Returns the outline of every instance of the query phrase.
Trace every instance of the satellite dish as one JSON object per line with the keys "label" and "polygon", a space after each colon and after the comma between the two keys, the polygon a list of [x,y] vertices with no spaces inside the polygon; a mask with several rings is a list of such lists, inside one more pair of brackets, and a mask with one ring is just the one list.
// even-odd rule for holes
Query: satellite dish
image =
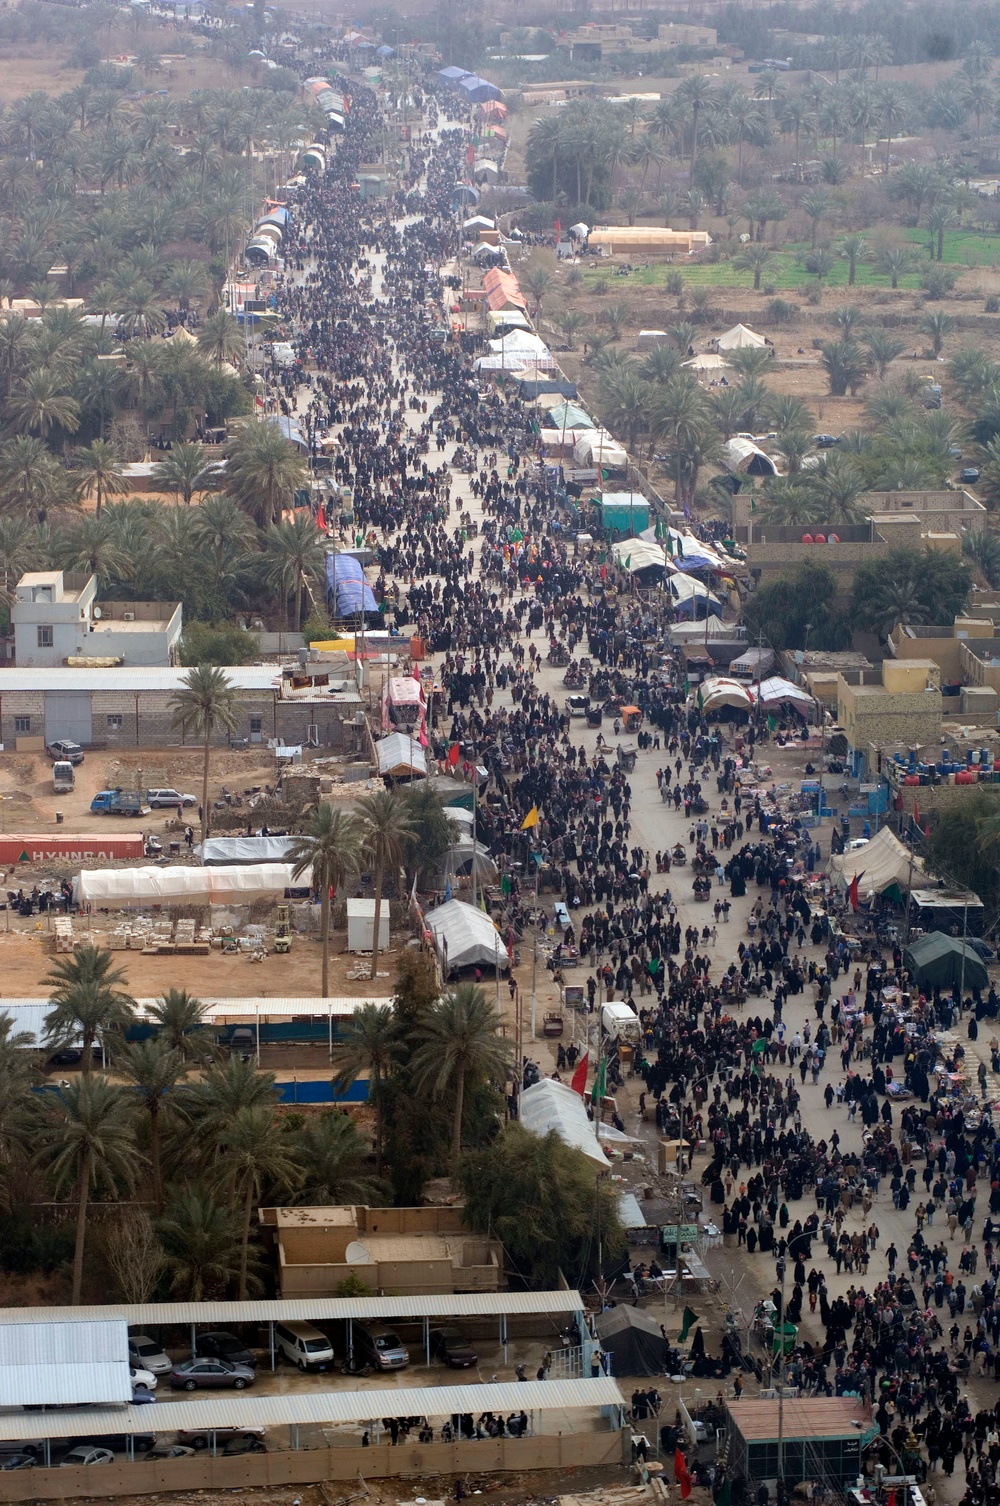
{"label": "satellite dish", "polygon": [[345,1254],[347,1263],[353,1265],[367,1265],[372,1263],[371,1255],[365,1246],[360,1241],[352,1241],[347,1247]]}
{"label": "satellite dish", "polygon": [[103,615],[101,607],[94,607],[92,614],[95,620],[101,620]]}

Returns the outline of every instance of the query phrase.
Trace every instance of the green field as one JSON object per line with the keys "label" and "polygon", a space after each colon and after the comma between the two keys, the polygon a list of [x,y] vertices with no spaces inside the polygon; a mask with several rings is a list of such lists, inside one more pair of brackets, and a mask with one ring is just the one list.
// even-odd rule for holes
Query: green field
{"label": "green field", "polygon": [[[652,287],[663,285],[671,272],[680,270],[688,287],[735,287],[753,289],[753,273],[737,270],[733,258],[713,264],[653,263],[622,277],[604,266],[588,267],[584,273],[587,289],[602,279],[609,281],[609,294],[631,287]],[[944,233],[943,262],[957,266],[1000,268],[1000,236],[986,232],[957,229]],[[772,259],[762,273],[761,283],[782,292],[792,292],[814,282],[815,277],[805,271],[805,261],[810,249],[805,243],[784,245],[773,253]],[[871,262],[859,262],[856,267],[855,286],[889,288],[891,279],[878,273]],[[848,286],[849,267],[847,261],[838,257],[831,271],[823,279],[824,286],[838,288]],[[906,239],[926,255],[929,248],[929,233],[921,228],[906,231]],[[919,272],[899,278],[900,289],[917,290],[921,284]],[[830,248],[836,256],[835,240]]]}

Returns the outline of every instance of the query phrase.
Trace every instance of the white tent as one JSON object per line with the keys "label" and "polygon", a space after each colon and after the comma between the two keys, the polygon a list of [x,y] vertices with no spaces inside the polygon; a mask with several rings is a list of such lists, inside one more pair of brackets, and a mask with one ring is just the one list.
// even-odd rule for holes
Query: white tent
{"label": "white tent", "polygon": [[669,641],[673,644],[691,643],[714,638],[735,637],[737,633],[735,624],[726,624],[719,617],[709,616],[705,622],[678,622],[670,625],[668,631]]}
{"label": "white tent", "polygon": [[446,805],[444,809],[444,814],[447,818],[463,828],[467,828],[471,832],[472,828],[475,823],[475,819],[473,811],[463,806],[453,805]]}
{"label": "white tent", "polygon": [[763,706],[785,702],[791,703],[804,713],[816,706],[815,698],[791,681],[779,676],[773,676],[762,681],[754,692]]}
{"label": "white tent", "polygon": [[648,568],[658,567],[672,572],[675,567],[660,544],[649,542],[641,538],[635,537],[612,545],[612,552],[618,564],[629,570],[632,574]]}
{"label": "white tent", "polygon": [[473,229],[477,231],[481,229],[487,229],[491,230],[495,229],[495,222],[491,218],[478,214],[471,217],[463,222],[463,230],[468,230]]}
{"label": "white tent", "polygon": [[777,465],[760,447],[750,440],[735,436],[723,445],[721,453],[722,462],[729,471],[734,474],[756,476],[775,476],[779,474]]}
{"label": "white tent", "polygon": [[717,350],[722,351],[749,348],[766,348],[767,343],[766,339],[742,324],[738,323],[714,341]]}
{"label": "white tent", "polygon": [[829,872],[845,889],[849,888],[855,877],[859,877],[859,895],[870,896],[883,892],[894,885],[907,890],[913,876],[919,879],[923,877],[923,860],[911,853],[895,836],[888,827],[884,827],[863,847],[830,858]]}
{"label": "white tent", "polygon": [[111,870],[82,870],[74,879],[74,902],[104,909],[140,907],[250,904],[256,901],[280,898],[288,888],[311,885],[311,874],[308,869],[296,879],[291,863],[259,863],[254,865],[204,868],[183,866],[147,867]]}
{"label": "white tent", "polygon": [[595,465],[615,469],[623,469],[627,467],[628,459],[625,449],[604,429],[594,429],[578,440],[574,447],[574,459],[579,466],[590,467]]}
{"label": "white tent", "polygon": [[680,607],[691,606],[696,598],[703,598],[712,606],[721,610],[721,600],[709,591],[703,583],[681,571],[678,571],[667,579],[667,587],[676,605]]}
{"label": "white tent", "polygon": [[[689,532],[670,527],[667,531],[669,538],[669,550],[678,568],[688,571],[707,568],[720,571],[733,569],[735,563],[713,546],[706,543]],[[652,526],[642,531],[639,537],[647,542],[656,542],[656,527]]]}
{"label": "white tent", "polygon": [[211,838],[194,849],[205,866],[242,864],[281,863],[287,861],[289,851],[298,839],[294,837],[261,836],[249,837]]}
{"label": "white tent", "polygon": [[610,1164],[597,1138],[594,1124],[588,1117],[583,1098],[567,1085],[548,1078],[543,1078],[522,1092],[519,1107],[519,1118],[523,1128],[542,1137],[552,1131],[568,1145],[581,1151],[594,1166],[607,1170]]}
{"label": "white tent", "polygon": [[697,372],[717,372],[731,369],[730,364],[717,354],[709,353],[703,353],[681,363],[682,367],[691,369]]}
{"label": "white tent", "polygon": [[445,971],[472,966],[498,967],[502,972],[510,966],[508,952],[493,922],[483,911],[472,905],[458,900],[451,900],[426,914],[425,921],[433,936],[444,963]]}
{"label": "white tent", "polygon": [[671,338],[667,332],[659,329],[645,329],[639,331],[636,344],[636,351],[653,349],[662,344],[669,343]]}
{"label": "white tent", "polygon": [[411,738],[401,733],[394,733],[381,739],[376,745],[379,775],[400,778],[413,776],[426,777],[428,771],[425,751],[416,737]]}
{"label": "white tent", "polygon": [[490,350],[496,354],[527,356],[544,356],[549,354],[547,346],[540,336],[530,331],[515,330],[502,338],[489,341]]}
{"label": "white tent", "polygon": [[711,711],[726,707],[748,710],[753,706],[753,697],[748,686],[726,676],[713,676],[705,679],[700,689],[700,704],[703,710]]}
{"label": "white tent", "polygon": [[494,885],[499,882],[499,872],[488,848],[477,840],[474,844],[470,832],[456,839],[447,849],[441,871],[444,876],[455,880],[467,877],[471,879],[474,867],[477,880],[482,884]]}

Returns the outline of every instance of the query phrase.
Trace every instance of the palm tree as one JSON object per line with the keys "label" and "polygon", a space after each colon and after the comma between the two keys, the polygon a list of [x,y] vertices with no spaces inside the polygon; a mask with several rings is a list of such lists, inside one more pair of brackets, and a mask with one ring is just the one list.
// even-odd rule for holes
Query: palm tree
{"label": "palm tree", "polygon": [[118,453],[114,446],[106,440],[98,438],[85,448],[77,451],[74,457],[74,468],[79,475],[86,493],[96,493],[96,515],[100,516],[103,500],[110,495],[118,495],[129,491],[129,485],[124,475]]}
{"label": "palm tree", "polygon": [[689,75],[676,89],[677,98],[687,104],[691,111],[691,127],[692,135],[689,165],[689,177],[693,176],[698,152],[698,130],[700,113],[703,107],[710,103],[713,96],[713,88],[711,80],[708,76],[700,74]]}
{"label": "palm tree", "polygon": [[416,1028],[415,1036],[421,1043],[413,1055],[414,1080],[418,1088],[427,1088],[435,1097],[450,1088],[454,1091],[452,1142],[452,1169],[456,1169],[461,1155],[463,1110],[467,1080],[502,1081],[509,1067],[512,1045],[500,1035],[503,1024],[502,1016],[481,989],[471,984],[460,984],[444,995]]}
{"label": "palm tree", "polygon": [[375,865],[375,909],[372,958],[370,977],[376,979],[379,950],[382,895],[386,870],[397,874],[403,862],[406,843],[412,832],[410,818],[401,796],[393,791],[385,790],[376,792],[357,801],[357,812],[364,822],[363,850]]}
{"label": "palm tree", "polygon": [[801,181],[802,173],[802,165],[799,159],[799,150],[800,136],[803,130],[810,132],[815,124],[815,117],[804,94],[795,94],[783,100],[779,112],[779,120],[781,131],[794,135],[795,169],[796,181]]}
{"label": "palm tree", "polygon": [[847,523],[856,521],[858,501],[865,491],[865,482],[861,473],[849,457],[828,453],[820,466],[810,473],[810,481],[816,493],[824,504],[827,518]]}
{"label": "palm tree", "polygon": [[143,1158],[136,1151],[134,1133],[134,1108],[128,1094],[111,1084],[105,1076],[87,1074],[43,1097],[41,1119],[41,1147],[36,1158],[49,1172],[57,1195],[75,1187],[77,1202],[77,1214],[71,1303],[78,1306],[81,1300],[90,1193],[102,1186],[115,1195],[121,1185],[133,1188]]}
{"label": "palm tree", "polygon": [[197,1150],[197,1159],[209,1166],[216,1155],[218,1144],[227,1125],[240,1110],[274,1106],[276,1099],[274,1074],[260,1071],[254,1061],[244,1061],[240,1056],[230,1056],[226,1061],[207,1067],[199,1079],[186,1082],[178,1097],[184,1113],[193,1125],[193,1142]]}
{"label": "palm tree", "polygon": [[245,337],[235,319],[224,309],[220,308],[205,320],[198,331],[197,340],[199,350],[218,366],[245,353]]}
{"label": "palm tree", "polygon": [[8,604],[12,602],[17,582],[25,571],[33,567],[40,555],[37,535],[33,527],[23,518],[14,514],[0,514],[0,599]]}
{"label": "palm tree", "polygon": [[943,261],[943,239],[945,231],[953,226],[955,222],[955,216],[952,206],[944,202],[938,202],[933,205],[927,216],[927,228],[930,238],[930,252],[933,260],[935,256],[938,262]]}
{"label": "palm tree", "polygon": [[186,1061],[202,1060],[214,1054],[214,1042],[207,1007],[197,998],[189,994],[186,989],[169,989],[148,1011],[151,1020],[157,1027],[157,1039]]}
{"label": "palm tree", "polygon": [[201,262],[177,260],[169,263],[162,284],[162,290],[165,295],[174,299],[182,312],[187,312],[191,305],[207,295],[210,285],[205,268]]}
{"label": "palm tree", "polygon": [[267,529],[264,542],[263,577],[268,586],[282,596],[286,622],[288,597],[293,601],[292,631],[298,632],[302,618],[303,597],[310,581],[317,582],[323,579],[326,556],[325,540],[319,532],[311,515],[303,510],[296,510],[291,517]]}
{"label": "palm tree", "polygon": [[[199,1302],[212,1295],[224,1295],[240,1278],[242,1253],[239,1221],[233,1211],[197,1186],[171,1189],[169,1212],[160,1219],[157,1226],[171,1278],[171,1289],[176,1297]],[[253,1267],[256,1263],[250,1255],[246,1272],[247,1285],[262,1286]]]}
{"label": "palm tree", "polygon": [[262,527],[266,528],[275,522],[281,509],[291,506],[296,491],[307,484],[308,475],[303,458],[274,422],[266,422],[243,426],[227,446],[228,465],[226,483],[227,490]]}
{"label": "palm tree", "polygon": [[369,1075],[369,1102],[373,1103],[376,1117],[376,1171],[381,1175],[383,1138],[383,1088],[402,1052],[402,1044],[393,1009],[388,1005],[363,1004],[356,1009],[335,1058],[337,1069],[332,1082],[336,1092],[344,1092],[363,1072]]}
{"label": "palm tree", "polygon": [[6,506],[17,505],[26,516],[33,512],[43,512],[57,497],[61,481],[60,468],[55,458],[40,439],[27,435],[21,435],[0,445],[0,497]]}
{"label": "palm tree", "polygon": [[859,261],[865,258],[868,247],[868,243],[865,237],[858,233],[850,233],[839,242],[839,251],[841,258],[847,260],[849,269],[848,286],[855,286],[857,265]]}
{"label": "palm tree", "polygon": [[296,837],[285,858],[293,864],[293,878],[309,870],[314,890],[318,889],[321,897],[321,926],[322,944],[321,991],[323,999],[329,997],[329,967],[331,890],[339,890],[346,884],[348,877],[358,871],[361,858],[362,832],[360,824],[354,815],[323,802],[316,809],[306,832]]}
{"label": "palm tree", "polygon": [[800,207],[811,223],[810,242],[811,249],[815,249],[820,223],[829,211],[830,205],[829,195],[821,190],[814,190],[808,194],[804,195],[800,202]]}
{"label": "palm tree", "polygon": [[95,514],[81,516],[72,528],[57,534],[53,554],[61,568],[96,575],[102,588],[111,580],[127,580],[136,574],[136,561],[123,546],[106,510],[100,518]]}
{"label": "palm tree", "polygon": [[247,1300],[249,1251],[254,1202],[265,1185],[288,1188],[294,1185],[301,1172],[288,1137],[281,1127],[281,1123],[270,1107],[240,1108],[223,1128],[218,1143],[218,1177],[222,1184],[232,1187],[234,1198],[242,1201],[241,1245],[238,1284],[238,1300]]}
{"label": "palm tree", "polygon": [[189,669],[178,692],[169,703],[172,715],[172,725],[180,731],[183,740],[191,732],[201,737],[204,745],[201,814],[201,841],[205,842],[209,827],[209,783],[211,743],[216,728],[232,735],[239,724],[239,711],[235,689],[220,667],[201,664]]}
{"label": "palm tree", "polygon": [[913,268],[913,254],[910,248],[903,246],[886,246],[879,251],[875,263],[875,269],[880,275],[889,276],[892,289],[897,290],[900,277],[908,274]]}
{"label": "palm tree", "polygon": [[954,318],[940,311],[936,311],[926,315],[921,323],[920,329],[931,340],[933,357],[936,359],[940,354],[946,337],[956,327]]}
{"label": "palm tree", "polygon": [[381,1182],[368,1171],[366,1146],[353,1121],[346,1113],[336,1111],[306,1120],[296,1137],[296,1155],[304,1170],[303,1181],[296,1194],[297,1201],[307,1206],[321,1206],[376,1202],[384,1195]]}
{"label": "palm tree", "polygon": [[11,431],[17,434],[36,434],[45,440],[56,427],[74,433],[79,424],[79,405],[67,391],[62,378],[52,371],[43,367],[30,372],[16,382],[9,396],[6,408],[7,420]]}
{"label": "palm tree", "polygon": [[861,338],[881,379],[885,379],[888,368],[892,361],[902,354],[905,347],[902,340],[881,329],[872,329],[864,332]]}
{"label": "palm tree", "polygon": [[193,441],[174,445],[166,457],[155,466],[152,479],[155,485],[182,498],[185,505],[189,506],[195,493],[207,490],[213,476],[204,446]]}
{"label": "palm tree", "polygon": [[153,1197],[158,1213],[163,1209],[163,1190],[160,1137],[162,1116],[170,1095],[185,1076],[187,1064],[180,1052],[170,1048],[164,1039],[152,1038],[127,1045],[116,1057],[115,1071],[137,1090],[138,1098],[148,1114],[149,1128],[149,1158]]}
{"label": "palm tree", "polygon": [[88,943],[81,946],[70,956],[60,958],[43,980],[54,1007],[45,1017],[46,1039],[54,1047],[82,1040],[82,1071],[85,1076],[91,1073],[93,1045],[99,1041],[103,1048],[111,1034],[121,1035],[134,1018],[134,1001],[124,989],[128,982],[126,973],[116,966],[112,952]]}
{"label": "palm tree", "polygon": [[734,266],[738,271],[753,272],[753,288],[756,292],[760,290],[762,274],[772,259],[772,252],[768,246],[757,243],[751,243],[743,248],[734,260]]}

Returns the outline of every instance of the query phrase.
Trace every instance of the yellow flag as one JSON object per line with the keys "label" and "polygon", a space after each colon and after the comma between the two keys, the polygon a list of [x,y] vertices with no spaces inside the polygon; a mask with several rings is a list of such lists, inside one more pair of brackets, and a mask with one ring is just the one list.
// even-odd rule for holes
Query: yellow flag
{"label": "yellow flag", "polygon": [[539,823],[539,815],[537,807],[534,804],[522,822],[521,830],[528,830],[537,827]]}

